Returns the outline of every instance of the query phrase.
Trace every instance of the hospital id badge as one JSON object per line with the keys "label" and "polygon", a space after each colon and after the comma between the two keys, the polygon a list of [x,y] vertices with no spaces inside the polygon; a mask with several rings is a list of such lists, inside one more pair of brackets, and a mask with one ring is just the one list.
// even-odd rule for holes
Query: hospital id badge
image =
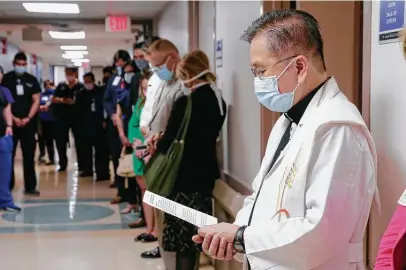
{"label": "hospital id badge", "polygon": [[97,111],[96,110],[95,102],[92,102],[91,107],[91,111],[93,112]]}
{"label": "hospital id badge", "polygon": [[400,198],[398,202],[400,204],[398,205],[406,206],[406,190],[405,190]]}
{"label": "hospital id badge", "polygon": [[119,83],[121,79],[119,76],[116,76],[114,79],[112,84],[113,86],[117,86]]}
{"label": "hospital id badge", "polygon": [[20,96],[24,95],[24,86],[20,84],[16,86],[16,92],[18,96]]}

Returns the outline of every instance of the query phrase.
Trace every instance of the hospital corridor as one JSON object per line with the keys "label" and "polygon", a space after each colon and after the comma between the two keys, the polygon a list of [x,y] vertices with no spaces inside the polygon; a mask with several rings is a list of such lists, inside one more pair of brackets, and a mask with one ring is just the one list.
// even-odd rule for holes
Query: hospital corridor
{"label": "hospital corridor", "polygon": [[320,270],[406,270],[406,117],[403,112],[406,105],[406,49],[405,0],[347,1],[208,0],[66,1],[16,1],[0,1],[0,270]]}

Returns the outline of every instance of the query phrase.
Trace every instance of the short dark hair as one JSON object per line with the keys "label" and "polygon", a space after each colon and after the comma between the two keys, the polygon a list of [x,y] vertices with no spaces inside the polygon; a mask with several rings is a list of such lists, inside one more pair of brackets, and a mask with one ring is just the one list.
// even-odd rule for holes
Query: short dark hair
{"label": "short dark hair", "polygon": [[95,77],[94,73],[90,72],[89,72],[85,74],[84,73],[83,78],[87,77],[91,77],[90,78],[94,83],[95,81]]}
{"label": "short dark hair", "polygon": [[76,67],[65,67],[65,72],[70,72],[77,73],[78,72],[78,68]]}
{"label": "short dark hair", "polygon": [[139,70],[135,63],[132,61],[128,61],[124,64],[123,69],[124,71],[125,67],[130,66],[133,68],[134,72],[137,72]]}
{"label": "short dark hair", "polygon": [[145,42],[138,42],[140,43],[136,43],[133,45],[133,49],[143,49],[145,45]]}
{"label": "short dark hair", "polygon": [[114,61],[116,61],[120,59],[124,61],[125,62],[129,61],[131,58],[128,52],[129,51],[123,50],[118,50],[114,56]]}
{"label": "short dark hair", "polygon": [[14,62],[18,61],[19,60],[23,61],[27,61],[27,57],[25,53],[23,52],[17,52],[19,53],[15,54],[14,58]]}
{"label": "short dark hair", "polygon": [[306,11],[287,9],[285,10],[276,10],[266,13],[252,23],[252,25],[245,31],[241,37],[241,39],[251,43],[254,38],[261,34],[267,35],[267,45],[269,50],[274,53],[281,56],[288,57],[292,55],[284,55],[289,52],[295,54],[301,54],[311,52],[316,56],[320,58],[322,62],[322,68],[326,70],[323,51],[323,40],[320,31],[319,25],[316,19]]}
{"label": "short dark hair", "polygon": [[108,66],[103,68],[103,73],[108,73],[112,74],[114,69],[112,66]]}

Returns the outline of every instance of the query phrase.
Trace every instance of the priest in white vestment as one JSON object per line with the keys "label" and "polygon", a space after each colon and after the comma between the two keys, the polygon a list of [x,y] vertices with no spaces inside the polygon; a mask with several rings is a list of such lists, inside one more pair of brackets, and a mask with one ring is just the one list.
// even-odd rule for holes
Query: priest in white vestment
{"label": "priest in white vestment", "polygon": [[247,197],[233,224],[222,223],[200,229],[193,241],[202,243],[203,251],[216,259],[225,260],[240,257],[245,258],[245,268],[259,270],[364,270],[363,249],[363,239],[373,199],[377,197],[376,173],[377,163],[374,142],[358,110],[342,93],[334,77],[328,77],[323,54],[323,41],[317,21],[308,13],[298,10],[277,10],[265,14],[255,21],[244,33],[243,39],[250,43],[251,67],[254,77],[255,93],[260,103],[269,109],[283,114],[272,129],[260,170],[253,182],[253,194]]}

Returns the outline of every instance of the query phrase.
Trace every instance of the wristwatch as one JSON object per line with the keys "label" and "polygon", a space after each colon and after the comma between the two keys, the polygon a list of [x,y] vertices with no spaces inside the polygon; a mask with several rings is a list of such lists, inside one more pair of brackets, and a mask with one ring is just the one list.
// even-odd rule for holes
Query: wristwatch
{"label": "wristwatch", "polygon": [[237,231],[234,238],[233,243],[234,250],[238,253],[245,253],[244,233],[244,232],[247,226],[241,226]]}

